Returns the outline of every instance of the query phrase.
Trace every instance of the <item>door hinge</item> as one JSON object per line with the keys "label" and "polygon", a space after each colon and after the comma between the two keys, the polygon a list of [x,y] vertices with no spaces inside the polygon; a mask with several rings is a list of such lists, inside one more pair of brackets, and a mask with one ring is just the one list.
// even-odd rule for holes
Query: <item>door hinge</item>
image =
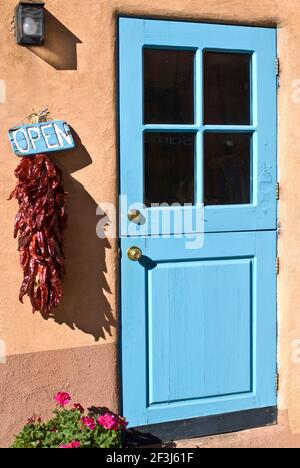
{"label": "door hinge", "polygon": [[279,373],[277,373],[276,376],[276,380],[275,384],[276,388],[276,391],[279,392],[280,381],[279,378]]}
{"label": "door hinge", "polygon": [[278,182],[276,185],[276,199],[279,200],[280,200],[280,185]]}
{"label": "door hinge", "polygon": [[276,72],[276,76],[279,77],[280,77],[280,60],[278,57],[276,60],[275,68]]}
{"label": "door hinge", "polygon": [[276,259],[276,274],[279,275],[280,271],[280,260],[278,256]]}

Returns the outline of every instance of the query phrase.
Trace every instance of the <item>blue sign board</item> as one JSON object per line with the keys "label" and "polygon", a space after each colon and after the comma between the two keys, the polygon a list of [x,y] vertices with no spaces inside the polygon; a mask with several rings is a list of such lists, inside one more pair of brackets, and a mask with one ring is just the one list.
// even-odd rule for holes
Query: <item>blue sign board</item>
{"label": "blue sign board", "polygon": [[51,121],[33,124],[24,125],[10,129],[8,133],[12,148],[16,155],[22,157],[30,156],[36,154],[63,151],[73,149],[75,146],[74,140],[69,125],[64,121]]}

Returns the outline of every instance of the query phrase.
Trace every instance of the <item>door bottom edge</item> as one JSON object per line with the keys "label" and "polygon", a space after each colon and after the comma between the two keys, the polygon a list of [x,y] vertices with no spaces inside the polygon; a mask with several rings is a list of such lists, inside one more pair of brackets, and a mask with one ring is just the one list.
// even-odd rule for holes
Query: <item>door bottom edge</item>
{"label": "door bottom edge", "polygon": [[127,429],[125,437],[126,441],[126,446],[131,448],[169,443],[177,441],[218,435],[269,426],[277,424],[277,406],[248,410],[189,419],[149,425]]}

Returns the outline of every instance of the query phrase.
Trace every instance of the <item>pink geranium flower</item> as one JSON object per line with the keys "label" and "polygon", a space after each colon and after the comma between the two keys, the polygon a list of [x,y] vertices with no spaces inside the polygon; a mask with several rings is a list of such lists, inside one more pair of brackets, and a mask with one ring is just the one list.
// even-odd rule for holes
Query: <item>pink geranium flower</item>
{"label": "pink geranium flower", "polygon": [[119,428],[119,418],[115,415],[107,413],[98,418],[98,424],[108,430],[110,430],[117,431]]}
{"label": "pink geranium flower", "polygon": [[71,398],[69,394],[65,392],[60,392],[55,395],[55,400],[59,406],[64,407],[71,401]]}
{"label": "pink geranium flower", "polygon": [[63,444],[58,447],[61,449],[76,449],[80,448],[81,445],[80,442],[76,441],[74,441],[68,444]]}
{"label": "pink geranium flower", "polygon": [[93,431],[96,427],[96,423],[94,419],[92,418],[87,417],[83,417],[82,419],[82,423],[88,428]]}
{"label": "pink geranium flower", "polygon": [[80,412],[80,413],[84,413],[84,409],[80,403],[77,403],[73,405],[74,410],[76,410]]}

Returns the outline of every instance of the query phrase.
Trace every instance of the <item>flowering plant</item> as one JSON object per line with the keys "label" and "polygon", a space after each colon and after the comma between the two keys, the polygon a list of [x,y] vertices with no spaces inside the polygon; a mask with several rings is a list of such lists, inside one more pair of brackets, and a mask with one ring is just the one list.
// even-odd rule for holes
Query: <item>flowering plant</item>
{"label": "flowering plant", "polygon": [[70,407],[71,398],[69,394],[65,392],[58,392],[54,398],[57,406],[54,412],[54,418],[44,424],[39,417],[34,416],[30,418],[20,433],[16,438],[12,448],[60,448],[67,449],[90,448],[121,448],[122,444],[122,432],[126,429],[127,423],[125,419],[104,409],[98,409],[94,408],[89,410],[87,416],[83,406],[79,403],[75,403]]}

